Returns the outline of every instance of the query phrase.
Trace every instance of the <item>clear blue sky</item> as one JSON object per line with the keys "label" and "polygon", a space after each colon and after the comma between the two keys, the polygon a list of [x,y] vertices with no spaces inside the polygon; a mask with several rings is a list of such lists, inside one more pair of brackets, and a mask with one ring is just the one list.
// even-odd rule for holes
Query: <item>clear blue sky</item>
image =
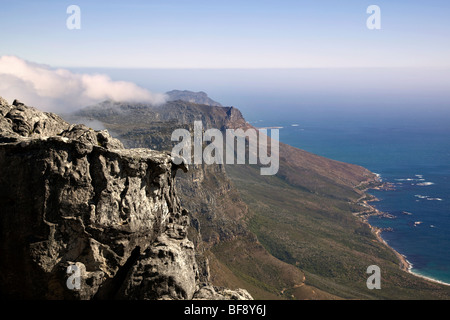
{"label": "clear blue sky", "polygon": [[[33,1],[2,1],[0,13],[0,55],[15,55],[30,61],[64,67],[84,66],[88,67],[205,68],[214,68],[377,67],[450,67],[450,0],[396,0],[309,0],[281,1],[255,0],[246,1],[224,0],[94,1],[77,0],[69,1]],[[381,7],[382,30],[370,30],[366,29],[367,7],[373,3]],[[76,3],[81,9],[81,30],[70,30],[66,29],[67,7]]]}

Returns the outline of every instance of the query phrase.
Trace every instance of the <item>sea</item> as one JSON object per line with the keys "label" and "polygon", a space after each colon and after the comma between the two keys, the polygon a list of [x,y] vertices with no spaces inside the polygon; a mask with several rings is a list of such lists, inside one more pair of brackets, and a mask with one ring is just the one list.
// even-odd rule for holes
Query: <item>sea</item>
{"label": "sea", "polygon": [[303,118],[276,121],[260,119],[253,120],[256,126],[280,126],[280,141],[285,143],[325,157],[362,166],[379,175],[382,180],[393,185],[392,190],[369,190],[379,201],[370,203],[377,209],[390,214],[392,218],[373,216],[369,218],[369,223],[374,226],[387,229],[381,235],[388,245],[404,256],[411,265],[410,272],[441,282],[450,284],[450,125],[439,125],[443,121],[418,121],[418,119],[400,119],[388,121],[375,118],[354,119],[350,116],[335,122],[318,118],[312,120]]}
{"label": "sea", "polygon": [[251,70],[139,69],[108,69],[72,68],[76,73],[99,73],[108,75],[112,80],[129,81],[155,92],[166,92],[174,89],[206,92],[210,97],[225,106],[235,106],[242,112],[247,121],[256,127],[281,127],[279,137],[282,142],[325,157],[362,166],[379,175],[382,180],[393,184],[393,190],[369,190],[379,201],[370,203],[380,210],[388,213],[395,218],[371,217],[368,222],[376,227],[390,229],[380,235],[395,250],[406,257],[412,266],[411,273],[450,284],[450,70],[423,69],[352,69]]}

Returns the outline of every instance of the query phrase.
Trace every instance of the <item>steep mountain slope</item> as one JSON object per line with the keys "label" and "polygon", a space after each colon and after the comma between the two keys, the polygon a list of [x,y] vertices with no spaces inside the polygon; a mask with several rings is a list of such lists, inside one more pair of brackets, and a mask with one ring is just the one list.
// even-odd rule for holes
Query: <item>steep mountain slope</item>
{"label": "steep mountain slope", "polygon": [[169,154],[147,149],[125,149],[120,141],[111,137],[107,131],[95,131],[83,125],[71,125],[55,114],[41,112],[16,101],[11,106],[0,97],[0,248],[2,255],[0,262],[0,298],[22,299],[252,299],[244,289],[235,291],[211,286],[208,281],[208,274],[198,266],[194,244],[187,237],[189,214],[180,204],[174,182],[177,169],[187,170],[187,166],[173,164]]}
{"label": "steep mountain slope", "polygon": [[[282,298],[280,292],[283,288],[296,286],[303,283],[304,275],[300,270],[271,256],[259,243],[254,235],[248,228],[249,210],[230,180],[223,165],[191,165],[187,174],[179,173],[176,184],[182,205],[191,213],[192,228],[190,230],[190,238],[196,243],[197,251],[201,252],[204,263],[200,264],[206,270],[210,269],[211,280],[215,285],[247,288],[255,298],[276,299]],[[172,101],[162,107],[156,108],[150,106],[108,102],[81,110],[77,115],[79,121],[101,120],[104,126],[113,131],[127,147],[151,147],[160,150],[171,150],[174,143],[170,141],[171,132],[178,128],[192,129],[194,120],[201,120],[208,127],[225,129],[229,127],[244,127],[246,123],[241,114],[235,107],[212,107],[181,101]],[[238,241],[244,250],[239,261],[249,260],[248,269],[252,269],[252,275],[234,270],[230,270],[224,263],[221,255],[217,256],[211,251],[221,242]],[[254,264],[271,266],[263,270],[254,269]],[[273,276],[268,276],[268,269],[272,270]]]}
{"label": "steep mountain slope", "polygon": [[[205,262],[205,268],[211,268],[211,279],[215,284],[245,287],[256,298],[283,298],[314,299],[355,298],[359,299],[388,298],[446,298],[450,297],[448,288],[419,279],[399,269],[401,262],[392,250],[379,241],[369,226],[356,216],[367,210],[358,203],[366,197],[365,188],[379,184],[375,175],[362,167],[323,158],[281,143],[280,148],[280,169],[276,176],[261,176],[257,165],[198,165],[192,172],[176,178],[181,201],[192,213],[194,223],[191,231],[201,231],[202,239],[196,238],[195,232],[191,232],[191,237],[205,257],[209,259],[209,265]],[[170,135],[176,128],[192,128],[194,120],[201,120],[205,129],[252,128],[237,109],[232,107],[212,107],[184,101],[172,101],[161,107],[108,102],[82,110],[77,116],[99,120],[116,133],[117,137],[127,145],[135,147],[147,146],[160,150],[171,150],[174,144],[170,139]],[[368,290],[366,286],[366,268],[373,263],[379,265],[383,272],[383,290]]]}

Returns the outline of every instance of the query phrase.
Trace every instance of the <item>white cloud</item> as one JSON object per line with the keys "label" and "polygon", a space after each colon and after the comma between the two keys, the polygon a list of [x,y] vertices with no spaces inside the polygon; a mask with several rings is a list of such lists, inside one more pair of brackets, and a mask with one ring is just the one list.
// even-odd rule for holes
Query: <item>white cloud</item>
{"label": "white cloud", "polygon": [[106,100],[137,102],[142,102],[156,105],[163,104],[167,98],[165,94],[153,93],[130,82],[111,80],[107,75],[99,74],[79,74],[63,69],[54,69],[47,66],[26,61],[15,56],[1,56],[0,61],[0,96],[10,101],[17,99],[26,104],[48,111],[66,113],[82,107]]}

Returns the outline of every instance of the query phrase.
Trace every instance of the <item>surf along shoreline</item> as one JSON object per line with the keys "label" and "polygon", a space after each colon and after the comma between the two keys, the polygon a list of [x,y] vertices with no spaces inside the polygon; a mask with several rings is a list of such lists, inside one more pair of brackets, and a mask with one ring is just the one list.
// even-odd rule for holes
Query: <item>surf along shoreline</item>
{"label": "surf along shoreline", "polygon": [[366,181],[366,186],[361,190],[366,194],[356,201],[356,203],[364,208],[364,210],[353,214],[358,217],[369,226],[373,234],[376,236],[377,240],[381,242],[395,254],[399,261],[399,265],[400,269],[409,273],[410,274],[422,279],[435,283],[447,286],[450,286],[450,284],[433,278],[422,275],[412,271],[414,265],[406,259],[408,257],[400,253],[388,244],[382,237],[382,231],[393,231],[387,229],[375,227],[371,225],[368,220],[370,216],[377,216],[389,218],[393,217],[390,213],[379,211],[375,206],[369,203],[380,201],[377,198],[369,193],[370,190],[392,190],[396,187],[391,183],[382,181],[379,174],[375,174],[376,178],[371,181]]}

